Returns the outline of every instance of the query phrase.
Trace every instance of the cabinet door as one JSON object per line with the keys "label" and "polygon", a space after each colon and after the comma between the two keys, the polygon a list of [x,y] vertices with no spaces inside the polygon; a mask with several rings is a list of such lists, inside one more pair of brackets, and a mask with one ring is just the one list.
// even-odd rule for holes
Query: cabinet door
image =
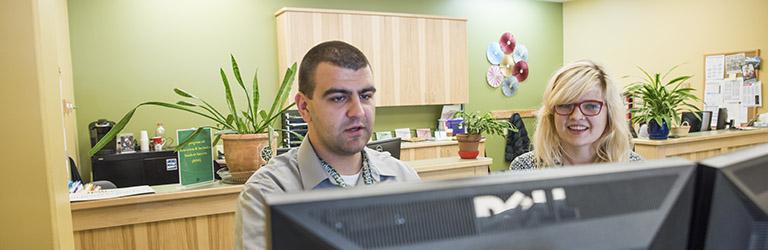
{"label": "cabinet door", "polygon": [[[299,10],[285,9],[278,12],[277,19],[279,68],[281,73],[294,62],[300,63],[303,56],[312,46],[325,41],[334,40],[341,40],[356,46],[367,56],[372,67],[374,82],[378,90],[376,101],[377,106],[435,105],[464,103],[468,102],[468,68],[466,20],[453,18],[429,17],[401,14],[365,12],[351,12],[324,10]],[[298,83],[294,82],[291,96],[298,91]]]}

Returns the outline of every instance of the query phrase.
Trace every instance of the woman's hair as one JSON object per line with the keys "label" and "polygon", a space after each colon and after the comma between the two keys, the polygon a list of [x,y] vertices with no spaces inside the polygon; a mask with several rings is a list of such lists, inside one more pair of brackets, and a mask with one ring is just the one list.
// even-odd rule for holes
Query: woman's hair
{"label": "woman's hair", "polygon": [[630,132],[625,117],[627,112],[620,92],[602,67],[589,60],[583,60],[568,64],[559,69],[551,78],[544,93],[542,106],[537,114],[538,119],[533,143],[535,160],[535,165],[541,167],[555,166],[556,162],[563,163],[565,153],[563,143],[556,131],[554,120],[554,105],[572,103],[576,101],[594,86],[598,86],[602,90],[605,101],[603,112],[607,112],[607,118],[606,127],[603,133],[593,144],[596,154],[596,162],[615,162],[628,161],[632,146]]}

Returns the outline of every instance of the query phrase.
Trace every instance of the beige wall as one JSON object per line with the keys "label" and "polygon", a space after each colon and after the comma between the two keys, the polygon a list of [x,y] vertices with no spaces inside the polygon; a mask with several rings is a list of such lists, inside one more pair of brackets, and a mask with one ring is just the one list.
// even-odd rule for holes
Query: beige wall
{"label": "beige wall", "polygon": [[[690,84],[699,90],[699,97],[703,91],[704,54],[760,49],[763,54],[768,52],[768,31],[768,18],[765,14],[768,9],[768,0],[739,0],[733,1],[707,0],[576,0],[564,3],[563,12],[564,32],[564,63],[580,59],[591,59],[604,64],[622,84],[629,83],[631,79],[619,79],[625,75],[637,76],[641,73],[635,67],[640,66],[651,71],[663,73],[674,65],[683,64],[675,71],[678,75],[687,74],[695,75]],[[763,96],[767,94],[765,70],[761,70],[759,77],[763,82]],[[759,112],[766,112],[765,105]]]}
{"label": "beige wall", "polygon": [[61,22],[66,22],[66,0],[38,0],[34,1],[0,1],[0,79],[0,103],[2,112],[0,154],[2,160],[2,172],[4,177],[0,184],[0,249],[72,249],[73,245],[70,207],[66,191],[67,174],[64,153],[64,141],[59,68],[61,62],[69,60],[68,55],[62,55],[60,51],[68,37],[59,32]]}

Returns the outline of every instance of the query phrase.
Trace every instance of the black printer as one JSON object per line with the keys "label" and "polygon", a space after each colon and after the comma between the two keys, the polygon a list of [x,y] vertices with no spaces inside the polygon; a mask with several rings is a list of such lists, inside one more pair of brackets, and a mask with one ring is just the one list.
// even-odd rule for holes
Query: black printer
{"label": "black printer", "polygon": [[110,154],[96,155],[91,158],[92,162],[93,181],[106,180],[113,182],[118,187],[125,187],[141,185],[157,185],[179,183],[179,172],[177,152],[173,151],[153,151],[149,152],[139,152],[116,154]]}

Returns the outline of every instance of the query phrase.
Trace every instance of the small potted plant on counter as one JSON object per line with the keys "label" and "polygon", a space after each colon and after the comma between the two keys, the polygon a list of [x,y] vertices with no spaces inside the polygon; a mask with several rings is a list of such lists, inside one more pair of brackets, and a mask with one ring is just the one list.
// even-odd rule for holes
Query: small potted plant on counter
{"label": "small potted plant on counter", "polygon": [[[127,113],[123,117],[88,153],[92,156],[102,148],[118,134],[125,127],[139,107],[147,105],[168,108],[183,111],[201,116],[214,122],[214,126],[201,126],[188,138],[193,138],[205,128],[217,129],[214,145],[218,143],[219,139],[223,140],[227,166],[232,182],[245,182],[254,172],[268,161],[275,154],[276,141],[271,123],[286,110],[295,104],[285,105],[297,67],[295,63],[287,70],[271,106],[263,109],[259,107],[260,95],[257,74],[254,75],[250,90],[246,86],[241,76],[240,71],[234,56],[230,56],[232,69],[237,84],[245,94],[245,102],[237,106],[232,93],[232,87],[224,70],[220,69],[220,73],[224,88],[228,114],[221,112],[206,101],[182,89],[177,88],[173,91],[183,99],[175,103],[171,103],[152,101],[141,103]],[[179,143],[175,150],[182,149],[189,140]]]}
{"label": "small potted plant on counter", "polygon": [[461,118],[462,120],[460,126],[465,129],[465,133],[456,135],[459,147],[459,156],[464,159],[475,159],[479,154],[478,148],[480,141],[484,138],[482,134],[498,135],[503,136],[508,128],[517,131],[510,123],[505,120],[497,120],[493,118],[489,112],[484,113],[459,111],[454,114],[451,118]]}
{"label": "small potted plant on counter", "polygon": [[[690,75],[675,77],[671,80],[665,82],[668,76],[677,66],[675,66],[662,76],[658,73],[651,75],[645,70],[638,67],[645,77],[641,81],[635,82],[627,86],[625,94],[632,99],[630,112],[633,114],[632,122],[636,124],[641,123],[648,123],[648,133],[650,139],[663,140],[668,138],[670,127],[680,127],[681,117],[682,112],[689,111],[699,111],[699,108],[691,104],[690,101],[701,100],[693,94],[695,89],[686,86],[685,82],[692,77]],[[698,113],[694,113],[698,118]]]}

